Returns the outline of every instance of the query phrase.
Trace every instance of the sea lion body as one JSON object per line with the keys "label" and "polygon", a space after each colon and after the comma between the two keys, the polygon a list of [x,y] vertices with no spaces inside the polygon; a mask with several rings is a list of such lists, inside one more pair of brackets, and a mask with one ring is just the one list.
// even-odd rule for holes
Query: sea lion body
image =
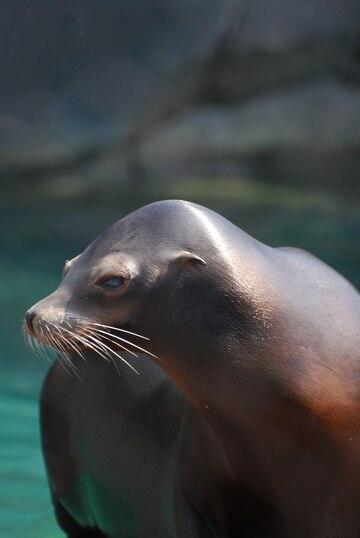
{"label": "sea lion body", "polygon": [[71,324],[74,334],[96,320],[113,327],[126,327],[150,337],[149,351],[158,358],[152,357],[175,383],[199,415],[204,417],[226,456],[223,481],[232,493],[232,502],[226,505],[245,536],[274,536],[282,538],[352,538],[360,533],[360,437],[358,424],[360,419],[359,294],[342,276],[312,255],[296,249],[274,249],[259,242],[219,215],[198,205],[180,201],[166,201],[149,205],[129,215],[105,231],[78,257],[74,259],[59,289],[32,309],[36,316],[32,329],[36,335],[50,320],[61,329],[64,320]]}
{"label": "sea lion body", "polygon": [[201,538],[226,536],[225,527],[230,523],[225,521],[221,497],[216,489],[223,456],[222,451],[206,422],[194,412],[189,404],[158,366],[142,357],[136,358],[122,353],[138,368],[139,376],[119,364],[115,365],[101,360],[95,353],[87,352],[84,361],[78,365],[77,375],[67,373],[60,358],[52,367],[44,383],[41,402],[41,424],[43,448],[51,492],[59,524],[69,537],[105,536],[111,538],[142,538],[146,537],[171,538]]}

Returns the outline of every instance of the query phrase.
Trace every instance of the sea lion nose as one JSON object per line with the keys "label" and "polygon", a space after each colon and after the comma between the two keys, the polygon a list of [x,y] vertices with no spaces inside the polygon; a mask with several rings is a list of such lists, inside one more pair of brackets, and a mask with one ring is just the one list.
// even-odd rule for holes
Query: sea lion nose
{"label": "sea lion nose", "polygon": [[33,332],[33,321],[36,315],[34,311],[28,310],[26,313],[25,317],[27,325],[30,331]]}

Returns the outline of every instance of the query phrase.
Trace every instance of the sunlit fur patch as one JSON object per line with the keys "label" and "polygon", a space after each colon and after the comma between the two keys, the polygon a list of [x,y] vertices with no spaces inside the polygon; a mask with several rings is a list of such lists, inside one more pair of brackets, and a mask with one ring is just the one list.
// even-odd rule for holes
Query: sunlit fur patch
{"label": "sunlit fur patch", "polygon": [[315,360],[313,360],[310,366],[304,369],[296,387],[298,401],[317,418],[328,431],[336,432],[340,433],[352,427],[357,429],[360,413],[360,406],[358,401],[356,388],[349,376],[340,369],[334,369]]}
{"label": "sunlit fur patch", "polygon": [[136,352],[140,352],[155,358],[157,357],[137,343],[133,342],[130,338],[150,340],[144,336],[131,331],[95,322],[85,322],[78,320],[78,324],[72,325],[68,321],[63,321],[61,325],[49,322],[43,322],[37,326],[35,335],[31,334],[27,329],[26,325],[23,326],[24,334],[26,340],[31,350],[49,361],[48,353],[53,354],[57,352],[61,352],[61,357],[66,365],[76,374],[76,366],[71,358],[78,356],[85,360],[84,351],[93,351],[100,357],[107,361],[111,361],[119,372],[114,356],[118,358],[131,369],[138,374],[137,370],[123,357],[113,348],[115,347],[136,357],[138,356]]}

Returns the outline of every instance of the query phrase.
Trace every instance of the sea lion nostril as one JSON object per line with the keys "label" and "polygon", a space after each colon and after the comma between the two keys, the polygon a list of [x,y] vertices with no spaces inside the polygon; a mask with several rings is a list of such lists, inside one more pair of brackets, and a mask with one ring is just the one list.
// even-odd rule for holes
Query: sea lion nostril
{"label": "sea lion nostril", "polygon": [[27,311],[25,316],[26,322],[28,326],[28,327],[33,333],[33,321],[35,317],[36,313],[30,310],[28,311]]}

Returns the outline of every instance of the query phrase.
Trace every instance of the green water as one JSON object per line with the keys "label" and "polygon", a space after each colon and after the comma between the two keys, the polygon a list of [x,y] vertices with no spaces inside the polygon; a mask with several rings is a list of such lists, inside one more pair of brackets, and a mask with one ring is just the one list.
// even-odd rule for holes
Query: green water
{"label": "green water", "polygon": [[[1,208],[0,219],[1,240],[0,271],[1,324],[0,331],[0,538],[54,538],[62,536],[53,519],[39,443],[38,410],[39,389],[48,366],[29,352],[23,343],[20,326],[25,310],[40,298],[52,291],[59,279],[64,260],[77,254],[98,232],[128,211],[120,200],[109,207],[100,202],[90,205],[57,203],[49,209],[27,205]],[[294,196],[289,200],[288,193],[262,200],[251,192],[241,192],[241,200],[225,189],[220,192],[208,192],[206,196],[186,191],[185,187],[177,195],[200,201],[220,211],[256,237],[272,245],[291,244],[307,248],[338,269],[356,285],[360,284],[359,255],[360,218],[354,208],[338,202],[336,198],[325,205],[322,198]],[[133,206],[143,204],[134,202]]]}

